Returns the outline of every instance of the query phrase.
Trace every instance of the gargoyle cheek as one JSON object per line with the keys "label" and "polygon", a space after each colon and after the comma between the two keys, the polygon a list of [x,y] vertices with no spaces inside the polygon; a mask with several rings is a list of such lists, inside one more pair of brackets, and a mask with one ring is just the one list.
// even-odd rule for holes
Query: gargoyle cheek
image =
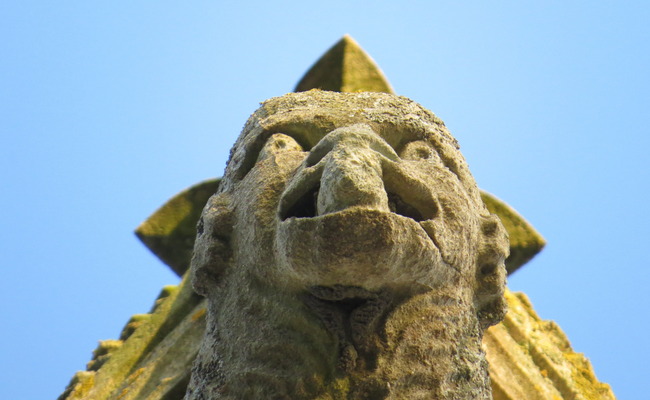
{"label": "gargoyle cheek", "polygon": [[229,264],[231,257],[231,248],[230,243],[234,221],[233,211],[229,194],[222,193],[213,196],[208,202],[204,210],[197,229],[197,233],[191,265],[192,283],[197,293],[206,296],[210,288],[216,285],[218,280]]}

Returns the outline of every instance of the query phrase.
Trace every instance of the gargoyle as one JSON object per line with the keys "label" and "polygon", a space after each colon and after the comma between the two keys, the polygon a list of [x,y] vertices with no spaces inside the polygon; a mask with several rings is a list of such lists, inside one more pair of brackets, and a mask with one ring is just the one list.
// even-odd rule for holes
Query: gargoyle
{"label": "gargoyle", "polygon": [[504,262],[509,250],[508,236],[497,216],[489,213],[454,138],[435,115],[409,99],[385,93],[341,93],[313,90],[267,100],[252,116],[235,144],[217,193],[208,201],[199,223],[191,269],[194,289],[208,299],[208,325],[185,399],[491,399],[490,384],[481,340],[484,329],[502,320],[506,308],[503,296],[506,272]]}

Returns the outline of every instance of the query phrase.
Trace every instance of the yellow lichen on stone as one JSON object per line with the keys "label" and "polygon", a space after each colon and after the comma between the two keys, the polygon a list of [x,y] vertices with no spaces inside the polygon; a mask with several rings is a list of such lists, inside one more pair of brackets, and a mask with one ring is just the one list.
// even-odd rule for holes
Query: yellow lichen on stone
{"label": "yellow lichen on stone", "polygon": [[63,394],[59,396],[58,400],[71,399],[84,399],[94,385],[95,371],[79,371],[74,375],[66,389]]}
{"label": "yellow lichen on stone", "polygon": [[166,285],[162,289],[154,303],[149,313],[153,314],[162,303],[168,298],[179,290],[179,285]]}
{"label": "yellow lichen on stone", "polygon": [[123,384],[123,389],[128,388],[128,392],[122,400],[155,399],[161,399],[171,392],[175,393],[183,392],[189,378],[192,363],[200,345],[200,340],[205,326],[204,319],[200,323],[194,320],[194,316],[206,308],[203,303],[197,303],[193,310],[178,316],[174,328],[166,334],[160,342],[146,351],[137,365],[139,369],[136,377],[127,379]]}
{"label": "yellow lichen on stone", "polygon": [[194,323],[195,322],[204,317],[206,313],[206,308],[201,308],[193,314],[192,314],[191,319]]}
{"label": "yellow lichen on stone", "polygon": [[[177,287],[166,287],[161,294],[163,301],[159,301],[150,317],[144,319],[139,327],[125,341],[107,341],[104,347],[114,349],[109,352],[110,356],[99,368],[97,372],[92,372],[92,381],[88,380],[89,372],[77,374],[60,399],[73,400],[90,399],[94,400],[129,399],[135,387],[144,383],[143,378],[156,372],[149,369],[151,364],[143,366],[142,362],[153,352],[160,352],[160,343],[169,342],[168,336],[178,328],[181,321],[188,318],[188,314],[200,303],[200,297],[193,293],[191,286],[184,281]],[[189,373],[191,362],[195,354],[189,350],[200,343],[203,325],[187,322],[184,326],[191,326],[191,335],[180,341],[172,340],[176,345],[174,360],[183,364],[177,367],[168,358],[164,359],[166,363]],[[83,385],[79,386],[79,376],[84,378]],[[95,354],[104,354],[103,349]],[[122,345],[112,345],[120,342]]]}
{"label": "yellow lichen on stone", "polygon": [[568,398],[578,400],[605,399],[609,400],[615,398],[609,386],[598,381],[594,374],[588,361],[582,354],[574,353],[566,337],[556,324],[541,320],[534,311],[527,297],[521,293],[513,294],[507,290],[506,297],[510,309],[503,322],[489,329],[484,336],[484,344],[490,368],[493,390],[494,400],[545,399],[556,399]]}
{"label": "yellow lichen on stone", "polygon": [[128,339],[135,330],[151,317],[151,314],[136,314],[131,317],[123,329],[120,335],[120,340],[124,340]]}
{"label": "yellow lichen on stone", "polygon": [[134,372],[126,378],[124,386],[117,396],[116,400],[122,400],[126,398],[126,396],[128,396],[131,391],[131,384],[137,380],[143,373],[145,371],[144,368],[139,368]]}
{"label": "yellow lichen on stone", "polygon": [[87,371],[95,371],[99,369],[110,357],[112,352],[118,349],[122,346],[123,342],[122,340],[103,340],[105,341],[100,341],[98,346],[93,352],[93,357],[91,361],[87,364]]}
{"label": "yellow lichen on stone", "polygon": [[348,395],[350,391],[350,377],[344,376],[332,380],[332,381],[329,385],[329,390],[325,390],[328,393],[314,400],[344,400],[348,399]]}

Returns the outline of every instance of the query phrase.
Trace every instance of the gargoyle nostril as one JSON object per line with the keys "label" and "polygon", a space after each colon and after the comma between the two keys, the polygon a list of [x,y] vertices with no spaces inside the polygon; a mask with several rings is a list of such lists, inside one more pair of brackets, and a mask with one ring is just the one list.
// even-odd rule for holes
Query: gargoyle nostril
{"label": "gargoyle nostril", "polygon": [[415,207],[407,203],[398,195],[394,193],[387,193],[388,201],[388,205],[391,212],[410,218],[418,222],[425,220],[426,218],[423,217],[421,212]]}
{"label": "gargoyle nostril", "polygon": [[282,221],[292,217],[299,218],[308,218],[315,217],[317,212],[317,200],[320,187],[315,187],[304,194],[292,205],[288,207],[284,213],[279,216]]}

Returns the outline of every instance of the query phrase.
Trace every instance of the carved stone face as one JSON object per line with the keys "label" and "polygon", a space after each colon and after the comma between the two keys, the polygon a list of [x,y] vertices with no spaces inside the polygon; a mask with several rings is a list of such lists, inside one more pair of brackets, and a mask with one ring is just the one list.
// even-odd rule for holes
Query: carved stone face
{"label": "carved stone face", "polygon": [[417,284],[433,287],[460,283],[492,300],[501,297],[505,276],[503,263],[508,251],[507,237],[497,218],[488,213],[479,196],[479,192],[454,139],[437,117],[417,104],[403,97],[374,93],[357,94],[312,91],[287,95],[266,101],[248,122],[233,149],[219,193],[208,202],[199,227],[193,263],[194,285],[201,294],[208,295],[224,276],[258,277],[284,290],[298,291],[315,286],[353,286],[372,291],[388,286]]}
{"label": "carved stone face", "polygon": [[503,296],[508,238],[497,217],[488,213],[455,141],[438,118],[410,100],[388,94],[309,91],[267,100],[251,117],[235,145],[218,193],[208,201],[199,223],[192,265],[193,288],[208,299],[208,326],[193,371],[186,398],[287,398],[296,399],[337,398],[490,398],[489,380],[480,342],[482,329],[501,320],[505,311]]}

